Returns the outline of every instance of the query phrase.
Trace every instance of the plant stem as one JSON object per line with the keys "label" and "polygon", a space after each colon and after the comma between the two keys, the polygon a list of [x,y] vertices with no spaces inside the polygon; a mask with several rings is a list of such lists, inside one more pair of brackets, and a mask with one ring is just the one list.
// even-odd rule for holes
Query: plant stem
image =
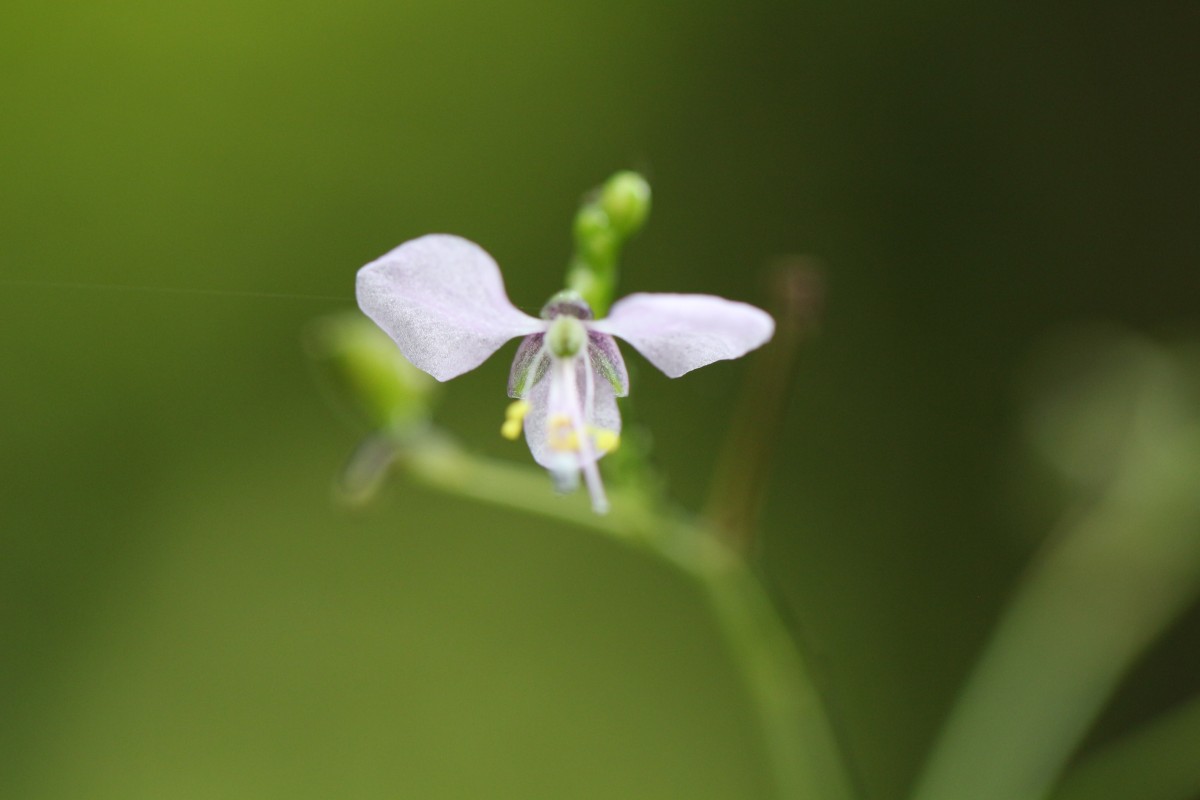
{"label": "plant stem", "polygon": [[705,515],[729,545],[743,554],[752,552],[758,527],[758,518],[774,452],[783,424],[799,364],[800,347],[815,329],[821,306],[823,291],[819,270],[811,259],[794,257],[776,267],[770,274],[771,308],[777,323],[774,339],[751,359],[736,413],[728,430],[714,476]]}
{"label": "plant stem", "polygon": [[780,798],[819,798],[823,800],[848,800],[853,794],[842,757],[822,700],[791,634],[758,578],[741,558],[730,558],[725,569],[701,580],[725,639],[749,691],[764,734]]}
{"label": "plant stem", "polygon": [[1196,461],[1200,431],[1171,428],[1140,445],[1103,499],[1060,532],[1034,562],[946,723],[913,797],[917,800],[1026,800],[1046,796],[1091,724],[1131,664],[1194,597],[1200,585],[1200,466]]}
{"label": "plant stem", "polygon": [[1096,753],[1070,772],[1052,796],[1053,800],[1190,800],[1200,794],[1200,697],[1195,697],[1183,705],[1168,712],[1137,731]]}
{"label": "plant stem", "polygon": [[399,462],[416,480],[446,492],[567,523],[611,537],[666,562],[696,582],[713,611],[719,631],[743,679],[760,724],[778,797],[782,800],[850,800],[852,794],[835,738],[819,695],[785,621],[745,559],[725,545],[712,530],[654,512],[635,491],[614,490],[611,514],[596,516],[581,498],[556,497],[549,491],[544,474],[526,467],[474,457],[444,437],[431,432],[404,452]]}
{"label": "plant stem", "polygon": [[[544,472],[511,463],[480,458],[465,451],[444,435],[429,430],[400,453],[399,462],[419,482],[448,493],[574,525],[621,539],[631,527],[641,527],[641,512],[638,506],[620,501],[608,515],[596,515],[581,496],[558,497],[551,491],[550,482]],[[613,491],[614,499],[623,497],[623,493]]]}

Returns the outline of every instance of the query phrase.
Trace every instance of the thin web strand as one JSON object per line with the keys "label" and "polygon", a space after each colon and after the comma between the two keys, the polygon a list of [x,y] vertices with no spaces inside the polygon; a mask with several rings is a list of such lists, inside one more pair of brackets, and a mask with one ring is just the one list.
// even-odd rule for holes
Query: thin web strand
{"label": "thin web strand", "polygon": [[231,290],[179,287],[168,287],[122,284],[59,281],[15,280],[5,279],[0,281],[0,286],[39,289],[57,289],[87,291],[103,291],[236,297],[341,302],[350,302],[354,299],[348,296],[315,295],[296,293],[266,292],[245,290]]}

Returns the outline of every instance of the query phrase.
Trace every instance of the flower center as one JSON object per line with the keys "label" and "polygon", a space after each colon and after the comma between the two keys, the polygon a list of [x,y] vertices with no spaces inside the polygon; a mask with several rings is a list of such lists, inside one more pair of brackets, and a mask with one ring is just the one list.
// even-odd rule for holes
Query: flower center
{"label": "flower center", "polygon": [[583,323],[577,318],[569,316],[559,316],[552,321],[546,333],[546,345],[553,356],[566,359],[573,358],[581,352],[587,341],[587,331]]}
{"label": "flower center", "polygon": [[589,321],[594,315],[589,305],[578,292],[571,290],[563,290],[551,297],[541,310],[540,315],[544,320],[552,320],[561,316],[569,316]]}
{"label": "flower center", "polygon": [[[559,413],[550,418],[547,423],[547,441],[550,448],[556,452],[580,454],[583,450],[579,432],[568,415]],[[586,432],[594,449],[605,453],[615,450],[619,445],[620,435],[615,431],[586,424]]]}

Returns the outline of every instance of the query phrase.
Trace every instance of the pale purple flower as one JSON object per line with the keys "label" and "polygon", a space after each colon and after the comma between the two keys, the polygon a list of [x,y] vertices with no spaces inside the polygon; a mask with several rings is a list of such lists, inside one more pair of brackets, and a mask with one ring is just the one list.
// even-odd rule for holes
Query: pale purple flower
{"label": "pale purple flower", "polygon": [[608,507],[596,462],[618,444],[621,423],[616,398],[628,394],[628,375],[614,336],[627,341],[670,378],[716,361],[737,358],[769,341],[775,327],[770,315],[753,306],[708,295],[686,294],[634,294],[615,302],[608,317],[596,320],[587,304],[576,293],[560,292],[543,308],[540,320],[515,308],[507,297],[498,265],[480,246],[457,236],[436,233],[406,242],[358,271],[356,291],[359,307],[389,335],[410,362],[443,382],[475,368],[510,339],[524,337],[514,359],[507,392],[515,398],[502,431],[509,439],[519,435],[523,418],[526,439],[535,461],[548,469],[561,489],[576,485],[582,472],[596,511],[602,514]]}

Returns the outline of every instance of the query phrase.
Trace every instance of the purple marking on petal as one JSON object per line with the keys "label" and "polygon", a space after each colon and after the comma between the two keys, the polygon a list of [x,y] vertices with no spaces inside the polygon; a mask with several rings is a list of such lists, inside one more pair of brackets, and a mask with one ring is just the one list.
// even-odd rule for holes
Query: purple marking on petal
{"label": "purple marking on petal", "polygon": [[774,321],[767,313],[753,306],[709,295],[689,294],[633,294],[617,302],[608,317],[588,324],[591,329],[614,335],[630,343],[652,363],[670,377],[678,377],[694,369],[721,360],[737,358],[767,342],[774,333]]}
{"label": "purple marking on petal", "polygon": [[476,244],[460,237],[436,233],[406,242],[375,261],[358,270],[356,291],[359,307],[395,341],[407,359],[442,382],[477,367],[509,339],[543,330],[547,324],[516,309],[506,296],[500,271],[492,257]]}
{"label": "purple marking on petal", "polygon": [[510,372],[508,384],[508,397],[520,399],[526,397],[532,387],[543,378],[550,363],[550,357],[548,353],[543,352],[544,333],[535,333],[524,338],[518,346]]}
{"label": "purple marking on petal", "polygon": [[549,321],[561,316],[569,316],[584,320],[590,320],[594,318],[592,309],[579,293],[572,290],[564,290],[552,297],[542,308],[540,314],[541,318]]}
{"label": "purple marking on petal", "polygon": [[599,378],[610,383],[617,397],[628,396],[628,373],[624,360],[615,340],[612,336],[596,331],[588,331],[588,352],[594,370]]}

